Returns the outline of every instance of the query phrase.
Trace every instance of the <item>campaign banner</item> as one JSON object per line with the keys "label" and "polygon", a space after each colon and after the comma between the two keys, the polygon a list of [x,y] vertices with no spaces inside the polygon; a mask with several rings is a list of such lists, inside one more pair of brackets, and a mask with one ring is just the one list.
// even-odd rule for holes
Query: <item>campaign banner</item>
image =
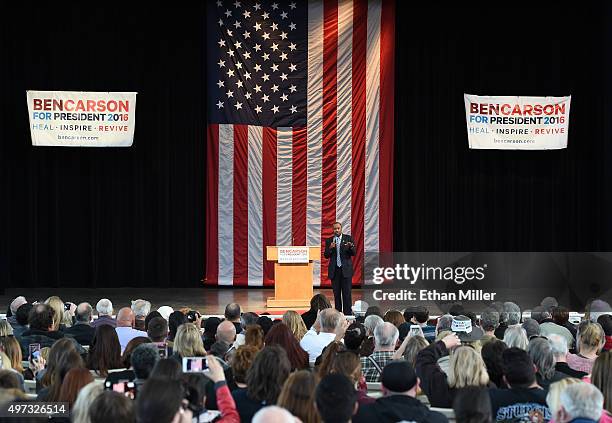
{"label": "campaign banner", "polygon": [[567,147],[571,96],[559,97],[487,96],[464,94],[469,147],[473,149],[538,150],[562,149]]}
{"label": "campaign banner", "polygon": [[59,91],[27,91],[28,109],[32,142],[34,146],[98,147],[130,147],[133,142],[135,120],[136,92],[81,92]]}
{"label": "campaign banner", "polygon": [[288,246],[286,247],[278,247],[278,263],[309,263],[309,247],[299,246]]}

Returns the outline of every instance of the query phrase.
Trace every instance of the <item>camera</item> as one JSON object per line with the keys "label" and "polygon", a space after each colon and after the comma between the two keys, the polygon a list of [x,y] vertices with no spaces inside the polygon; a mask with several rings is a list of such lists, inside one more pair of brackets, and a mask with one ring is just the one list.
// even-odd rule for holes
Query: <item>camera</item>
{"label": "camera", "polygon": [[64,310],[66,311],[70,310],[71,304],[69,302],[65,302],[64,305]]}
{"label": "camera", "polygon": [[198,311],[194,310],[190,310],[187,314],[186,316],[188,321],[192,323],[193,323],[200,317],[200,313]]}
{"label": "camera", "polygon": [[137,393],[135,383],[131,381],[125,381],[123,380],[115,383],[113,383],[110,381],[106,381],[104,387],[105,390],[111,390],[123,394],[127,397],[131,399],[135,399]]}

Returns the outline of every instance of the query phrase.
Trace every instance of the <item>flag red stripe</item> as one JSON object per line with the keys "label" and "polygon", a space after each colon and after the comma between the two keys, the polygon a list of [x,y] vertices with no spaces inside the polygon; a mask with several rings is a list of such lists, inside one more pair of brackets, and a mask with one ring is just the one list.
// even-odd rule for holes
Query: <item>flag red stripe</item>
{"label": "flag red stripe", "polygon": [[338,15],[338,6],[336,0],[324,0],[324,16],[323,73],[323,114],[322,129],[323,137],[322,182],[322,207],[321,240],[322,249],[321,254],[321,284],[330,286],[327,274],[328,261],[324,256],[325,239],[332,236],[332,225],[336,218],[336,185],[337,179],[336,174],[337,162],[337,85]]}
{"label": "flag red stripe", "polygon": [[209,124],[207,132],[207,155],[206,160],[207,164],[206,201],[206,248],[205,252],[206,274],[206,284],[215,285],[218,283],[218,178],[219,172],[218,168],[219,136],[219,128],[217,124]]}
{"label": "flag red stripe", "polygon": [[293,134],[292,187],[292,245],[306,245],[306,205],[307,183],[307,131],[305,127],[303,128],[293,128]]}
{"label": "flag red stripe", "polygon": [[352,61],[352,198],[351,211],[352,233],[356,248],[356,254],[354,258],[354,272],[353,283],[361,283],[363,279],[364,247],[364,224],[365,170],[366,122],[366,55],[367,33],[367,0],[354,0],[353,7],[353,38]]}
{"label": "flag red stripe", "polygon": [[[234,261],[234,277],[233,284],[237,286],[244,286],[248,285],[248,147],[248,129],[247,125],[234,125],[234,187],[233,208],[234,212],[233,221],[234,226],[233,230],[234,238],[233,253]],[[232,248],[232,246],[220,246],[220,248]]]}
{"label": "flag red stripe", "polygon": [[395,2],[391,0],[382,1],[381,21],[380,66],[380,121],[379,146],[379,252],[389,252],[393,250],[393,163],[394,123],[394,61],[395,39]]}
{"label": "flag red stripe", "polygon": [[264,263],[263,267],[264,271],[264,275],[263,280],[264,286],[270,286],[274,284],[274,263],[266,259],[266,254],[267,246],[276,246],[276,228],[277,180],[277,132],[275,128],[263,127],[263,140],[262,153],[263,161],[262,165],[263,171],[262,180],[263,206],[262,204],[263,222],[263,233]]}

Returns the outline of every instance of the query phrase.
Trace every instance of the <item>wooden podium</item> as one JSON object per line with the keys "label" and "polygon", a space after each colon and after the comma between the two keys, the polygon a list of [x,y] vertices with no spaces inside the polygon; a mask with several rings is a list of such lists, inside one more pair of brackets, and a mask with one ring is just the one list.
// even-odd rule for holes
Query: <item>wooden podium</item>
{"label": "wooden podium", "polygon": [[309,308],[311,299],[313,295],[313,260],[320,260],[321,254],[321,246],[316,246],[308,247],[308,263],[278,263],[278,246],[267,246],[266,257],[268,261],[274,261],[275,291],[275,296],[267,299],[267,308]]}

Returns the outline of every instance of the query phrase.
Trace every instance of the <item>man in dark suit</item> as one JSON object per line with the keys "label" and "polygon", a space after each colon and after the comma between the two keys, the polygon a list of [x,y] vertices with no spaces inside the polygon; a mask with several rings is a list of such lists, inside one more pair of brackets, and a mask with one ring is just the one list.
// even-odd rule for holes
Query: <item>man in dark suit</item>
{"label": "man in dark suit", "polygon": [[93,312],[92,307],[89,303],[80,303],[76,309],[76,321],[74,325],[64,331],[66,333],[71,335],[82,345],[90,345],[96,330],[90,324]]}
{"label": "man in dark suit", "polygon": [[347,315],[352,315],[352,309],[351,288],[353,272],[353,266],[351,257],[355,255],[355,247],[351,236],[342,233],[342,226],[339,222],[335,222],[333,226],[334,235],[326,240],[324,256],[329,259],[328,268],[328,276],[332,283],[335,303],[335,308]]}

